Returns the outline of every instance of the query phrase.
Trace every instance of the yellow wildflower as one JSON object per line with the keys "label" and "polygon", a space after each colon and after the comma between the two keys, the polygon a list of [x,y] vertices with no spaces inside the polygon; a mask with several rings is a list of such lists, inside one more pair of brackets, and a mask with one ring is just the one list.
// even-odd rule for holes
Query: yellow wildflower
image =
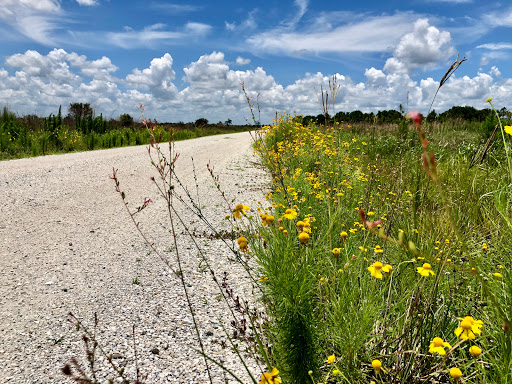
{"label": "yellow wildflower", "polygon": [[347,232],[346,231],[342,231],[340,234],[340,236],[344,242],[345,242],[348,236]]}
{"label": "yellow wildflower", "polygon": [[237,242],[239,246],[241,251],[243,252],[247,252],[249,251],[247,243],[247,239],[244,237],[242,236],[237,239]]}
{"label": "yellow wildflower", "polygon": [[474,319],[470,316],[466,316],[465,318],[459,318],[460,322],[460,326],[454,331],[455,335],[459,337],[464,340],[471,340],[475,339],[475,335],[480,335],[481,331],[480,329],[483,325],[483,321]]}
{"label": "yellow wildflower", "polygon": [[335,376],[339,375],[341,373],[338,369],[334,369],[332,372],[332,375]]}
{"label": "yellow wildflower", "polygon": [[373,360],[371,364],[372,364],[373,369],[374,369],[376,374],[379,374],[382,369],[382,362],[381,364],[380,360],[374,359],[376,360]]}
{"label": "yellow wildflower", "polygon": [[340,255],[341,251],[339,248],[334,248],[332,251],[333,255],[336,257],[338,257]]}
{"label": "yellow wildflower", "polygon": [[469,352],[472,356],[476,358],[477,357],[482,353],[482,351],[478,346],[474,345],[469,348]]}
{"label": "yellow wildflower", "polygon": [[286,213],[282,216],[285,218],[291,220],[295,219],[297,216],[297,212],[295,210],[291,209],[288,209],[284,212]]}
{"label": "yellow wildflower", "polygon": [[335,355],[330,355],[327,359],[327,363],[330,364],[332,364],[335,360]]}
{"label": "yellow wildflower", "polygon": [[457,380],[461,378],[462,377],[462,373],[460,369],[455,367],[453,368],[451,368],[449,372],[451,377]]}
{"label": "yellow wildflower", "polygon": [[508,135],[512,135],[512,126],[504,126],[504,129],[505,133],[510,134]]}
{"label": "yellow wildflower", "polygon": [[484,250],[484,251],[488,249],[488,247],[486,243],[483,243],[482,246],[482,250]]}
{"label": "yellow wildflower", "polygon": [[389,265],[384,266],[381,262],[376,262],[371,265],[368,269],[371,273],[372,276],[378,279],[382,279],[383,278],[382,271],[388,273],[390,273],[392,269],[393,268]]}
{"label": "yellow wildflower", "polygon": [[444,347],[451,348],[451,346],[448,342],[444,342],[442,338],[438,337],[435,337],[431,342],[429,348],[429,353],[437,353],[444,356],[446,353]]}
{"label": "yellow wildflower", "polygon": [[275,366],[270,373],[266,372],[262,374],[260,380],[258,384],[279,384],[281,383],[281,379],[276,376],[280,373],[279,372]]}
{"label": "yellow wildflower", "polygon": [[244,215],[246,215],[246,211],[248,211],[251,209],[247,206],[242,204],[237,204],[234,210],[233,211],[233,217],[237,219],[241,219],[241,213]]}
{"label": "yellow wildflower", "polygon": [[422,267],[417,267],[417,272],[421,275],[427,277],[430,275],[428,274],[434,275],[436,274],[432,271],[431,266],[429,263],[424,263]]}
{"label": "yellow wildflower", "polygon": [[487,98],[485,101],[485,102],[490,103],[492,100],[492,98]]}
{"label": "yellow wildflower", "polygon": [[302,244],[307,244],[309,240],[309,236],[308,233],[304,232],[303,232],[299,234],[299,239]]}
{"label": "yellow wildflower", "polygon": [[377,253],[383,253],[383,252],[382,248],[378,245],[376,247],[375,245],[374,252]]}

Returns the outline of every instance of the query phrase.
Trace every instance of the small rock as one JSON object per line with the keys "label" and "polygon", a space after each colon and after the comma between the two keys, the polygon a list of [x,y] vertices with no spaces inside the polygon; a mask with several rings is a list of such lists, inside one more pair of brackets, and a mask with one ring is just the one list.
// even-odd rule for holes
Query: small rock
{"label": "small rock", "polygon": [[155,347],[151,349],[151,353],[156,354],[154,355],[158,355],[160,351],[159,350],[159,349]]}

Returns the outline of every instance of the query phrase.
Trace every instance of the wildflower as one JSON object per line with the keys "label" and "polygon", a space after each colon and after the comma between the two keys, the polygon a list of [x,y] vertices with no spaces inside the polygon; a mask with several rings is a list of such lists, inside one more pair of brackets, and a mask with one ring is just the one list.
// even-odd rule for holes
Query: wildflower
{"label": "wildflower", "polygon": [[238,203],[233,211],[233,217],[239,219],[241,219],[241,213],[244,215],[246,215],[246,211],[249,211],[250,209],[249,207]]}
{"label": "wildflower", "polygon": [[422,267],[417,267],[417,272],[421,275],[427,277],[430,275],[428,274],[434,275],[436,274],[432,271],[431,266],[429,263],[424,263]]}
{"label": "wildflower", "polygon": [[333,255],[336,257],[338,257],[340,255],[341,251],[339,248],[334,248],[332,251]]}
{"label": "wildflower", "polygon": [[497,273],[493,273],[494,276],[498,278],[502,278],[502,274],[495,272]]}
{"label": "wildflower", "polygon": [[335,360],[335,355],[330,355],[327,360],[328,365],[329,364],[332,364]]}
{"label": "wildflower", "polygon": [[462,377],[462,373],[460,369],[455,367],[453,368],[451,368],[449,372],[451,377],[457,380],[461,378]]}
{"label": "wildflower", "polygon": [[490,103],[492,100],[492,98],[488,98],[484,101],[487,103]]}
{"label": "wildflower", "polygon": [[444,342],[442,338],[438,337],[435,337],[431,342],[429,348],[429,353],[437,353],[444,356],[446,353],[444,349],[444,347],[451,348],[451,346],[448,342]]}
{"label": "wildflower", "polygon": [[475,358],[479,356],[482,352],[482,351],[478,346],[474,345],[469,348],[469,353]]}
{"label": "wildflower", "polygon": [[266,221],[267,225],[269,225],[273,223],[275,219],[273,215],[267,215],[266,217]]}
{"label": "wildflower", "polygon": [[303,232],[299,234],[299,239],[302,244],[307,244],[309,240],[309,235],[305,232]]}
{"label": "wildflower", "polygon": [[305,224],[303,221],[299,220],[296,224],[297,227],[300,232],[302,232],[303,228]]}
{"label": "wildflower", "polygon": [[295,210],[291,209],[288,209],[285,211],[284,218],[291,220],[292,220],[297,217],[297,212]]}
{"label": "wildflower", "polygon": [[341,239],[342,237],[343,242],[345,242],[348,236],[347,232],[346,231],[342,231],[340,234]]}
{"label": "wildflower", "polygon": [[380,362],[381,361],[376,359],[372,361],[372,366],[375,371],[376,374],[379,374],[382,369],[382,363]]}
{"label": "wildflower", "polygon": [[260,380],[258,384],[279,384],[281,383],[281,379],[277,377],[279,373],[278,369],[274,367],[270,373],[266,372],[262,374]]}
{"label": "wildflower", "polygon": [[285,236],[286,234],[287,236],[288,232],[287,230],[283,230],[282,232]]}
{"label": "wildflower", "polygon": [[512,126],[504,126],[504,129],[505,133],[510,134],[508,135],[512,135]]}
{"label": "wildflower", "polygon": [[488,247],[486,243],[483,243],[482,246],[482,250],[484,250],[484,251],[488,249]]}
{"label": "wildflower", "polygon": [[480,329],[483,325],[483,321],[474,319],[470,316],[466,316],[465,318],[459,318],[460,322],[460,326],[454,331],[455,335],[459,337],[464,340],[471,340],[475,339],[475,335],[480,335],[481,331]]}
{"label": "wildflower", "polygon": [[378,245],[376,247],[375,245],[374,252],[377,253],[383,253],[383,252],[382,248]]}
{"label": "wildflower", "polygon": [[247,239],[244,237],[242,236],[237,239],[237,242],[239,246],[241,251],[244,252],[248,252]]}
{"label": "wildflower", "polygon": [[382,266],[384,265],[380,262],[376,262],[371,265],[368,269],[371,273],[372,276],[378,279],[382,279],[383,278],[382,271],[389,273],[391,272],[392,268],[390,265]]}
{"label": "wildflower", "polygon": [[332,375],[335,376],[339,375],[340,373],[341,372],[337,369],[335,369],[332,371]]}

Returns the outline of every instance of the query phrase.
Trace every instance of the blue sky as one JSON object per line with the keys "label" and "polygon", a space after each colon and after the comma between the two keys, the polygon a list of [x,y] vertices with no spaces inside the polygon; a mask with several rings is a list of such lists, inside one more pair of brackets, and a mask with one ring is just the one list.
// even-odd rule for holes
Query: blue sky
{"label": "blue sky", "polygon": [[286,111],[317,115],[321,112],[316,94],[335,75],[340,87],[334,110],[350,111],[358,109],[366,112],[404,107],[426,112],[441,78],[458,54],[468,59],[441,89],[434,105],[438,113],[456,104],[485,108],[485,98],[492,97],[496,106],[512,109],[512,5],[509,1],[485,2],[475,0],[341,1],[276,0],[245,2],[221,0],[176,2],[157,0],[140,1],[122,0],[1,0],[0,8],[0,104],[19,114],[47,115],[58,110],[60,104],[65,112],[70,102],[88,102],[103,116],[116,118],[124,112],[138,117],[137,106],[144,103],[148,116],[163,121],[193,121],[202,116],[213,122],[229,120],[242,124],[250,114],[239,83],[243,81],[253,99],[259,93],[263,122],[269,122],[276,112]]}

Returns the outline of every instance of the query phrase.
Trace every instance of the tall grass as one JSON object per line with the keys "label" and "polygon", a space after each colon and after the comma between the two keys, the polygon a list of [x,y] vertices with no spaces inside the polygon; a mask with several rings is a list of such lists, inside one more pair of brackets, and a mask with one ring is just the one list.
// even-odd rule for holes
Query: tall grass
{"label": "tall grass", "polygon": [[[336,126],[332,127],[302,126],[296,118],[285,116],[263,131],[255,147],[273,176],[273,185],[268,194],[268,207],[262,207],[262,215],[271,214],[278,218],[275,224],[261,230],[262,242],[256,241],[253,246],[261,271],[264,296],[272,315],[270,332],[275,361],[286,382],[380,382],[399,383],[444,382],[511,382],[511,336],[509,329],[512,287],[509,273],[511,250],[510,182],[503,188],[508,171],[504,146],[496,141],[479,166],[470,168],[471,159],[487,137],[489,127],[435,125],[421,125],[428,136],[428,146],[420,141],[414,127],[406,125],[384,130],[369,126],[365,128]],[[468,323],[461,320],[476,320],[468,341],[460,338]],[[503,135],[506,147],[511,138]]]}

